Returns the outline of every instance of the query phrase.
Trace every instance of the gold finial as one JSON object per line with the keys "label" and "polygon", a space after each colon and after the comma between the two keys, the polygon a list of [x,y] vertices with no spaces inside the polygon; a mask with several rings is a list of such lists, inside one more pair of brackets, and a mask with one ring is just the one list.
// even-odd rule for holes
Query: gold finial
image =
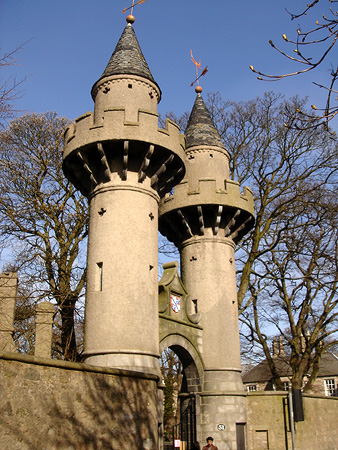
{"label": "gold finial", "polygon": [[126,13],[126,11],[131,10],[129,15],[126,17],[126,21],[131,24],[135,22],[135,18],[133,15],[133,10],[135,6],[141,4],[145,2],[147,0],[138,0],[135,4],[135,0],[132,0],[132,5],[129,7],[124,8],[122,11],[124,13]]}
{"label": "gold finial", "polygon": [[195,64],[196,68],[196,79],[192,82],[190,86],[193,86],[196,81],[197,83],[197,87],[196,85],[195,91],[196,93],[200,93],[202,92],[202,88],[199,84],[199,79],[200,77],[205,75],[208,71],[207,66],[203,69],[200,75],[199,76],[198,69],[202,70],[201,69],[201,60],[199,60],[198,64],[197,62],[194,58],[191,49],[190,53],[192,62]]}

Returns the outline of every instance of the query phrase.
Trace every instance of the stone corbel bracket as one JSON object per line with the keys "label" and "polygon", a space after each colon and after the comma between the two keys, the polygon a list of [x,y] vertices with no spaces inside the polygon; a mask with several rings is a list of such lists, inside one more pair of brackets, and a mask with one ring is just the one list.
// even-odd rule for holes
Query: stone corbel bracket
{"label": "stone corbel bracket", "polygon": [[224,180],[224,188],[216,190],[216,179],[199,179],[197,190],[190,189],[188,181],[184,180],[174,188],[173,193],[164,197],[160,203],[160,231],[172,242],[179,246],[181,242],[195,235],[204,236],[206,228],[211,228],[213,235],[231,238],[236,244],[254,224],[254,199],[253,192],[248,187],[244,187],[241,193],[239,183],[231,180]]}
{"label": "stone corbel bracket", "polygon": [[151,185],[162,197],[184,178],[185,170],[185,138],[178,125],[167,118],[164,129],[158,128],[158,114],[147,111],[138,110],[138,121],[134,122],[125,121],[125,108],[116,107],[105,110],[101,122],[94,121],[94,115],[91,111],[81,116],[67,128],[64,136],[63,167],[66,176],[85,196],[99,184],[110,181],[110,174],[114,172],[119,173],[121,180],[126,181],[128,171],[138,172],[139,182],[142,183],[146,177],[151,178]]}

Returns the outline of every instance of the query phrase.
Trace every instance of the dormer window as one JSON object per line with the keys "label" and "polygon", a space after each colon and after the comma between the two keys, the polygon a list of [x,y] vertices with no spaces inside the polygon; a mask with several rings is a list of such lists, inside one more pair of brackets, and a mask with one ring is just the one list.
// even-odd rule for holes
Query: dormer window
{"label": "dormer window", "polygon": [[246,388],[247,392],[253,392],[257,391],[257,385],[255,384],[249,384],[251,385],[247,385]]}

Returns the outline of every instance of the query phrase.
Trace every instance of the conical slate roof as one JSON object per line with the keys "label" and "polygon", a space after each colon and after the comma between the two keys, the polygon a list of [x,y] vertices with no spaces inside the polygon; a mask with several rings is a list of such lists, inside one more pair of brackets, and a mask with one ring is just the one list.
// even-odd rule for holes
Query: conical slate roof
{"label": "conical slate roof", "polygon": [[137,75],[146,78],[156,84],[156,83],[151,73],[147,63],[143,55],[132,25],[129,23],[125,28],[115,49],[100,79],[113,75],[123,74],[130,75]]}
{"label": "conical slate roof", "polygon": [[217,130],[214,125],[209,112],[200,93],[198,93],[191,113],[190,115],[185,133],[186,137],[186,149],[194,146],[205,145],[210,145],[225,148]]}

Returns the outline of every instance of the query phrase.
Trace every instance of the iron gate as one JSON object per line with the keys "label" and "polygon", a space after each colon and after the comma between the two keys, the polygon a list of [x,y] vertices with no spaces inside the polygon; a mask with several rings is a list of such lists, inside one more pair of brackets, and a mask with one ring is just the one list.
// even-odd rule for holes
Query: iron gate
{"label": "iron gate", "polygon": [[175,441],[180,440],[182,444],[181,443],[181,448],[188,450],[192,449],[192,444],[197,440],[196,435],[196,400],[194,394],[189,394],[186,396],[181,396],[180,407],[180,415],[181,421],[173,427],[173,449],[178,448],[175,445]]}

